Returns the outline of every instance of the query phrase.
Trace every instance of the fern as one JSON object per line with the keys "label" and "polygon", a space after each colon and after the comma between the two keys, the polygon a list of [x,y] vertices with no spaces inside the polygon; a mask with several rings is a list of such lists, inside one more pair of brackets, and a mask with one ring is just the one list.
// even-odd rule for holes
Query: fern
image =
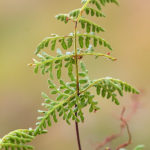
{"label": "fern", "polygon": [[12,150],[16,150],[14,149],[21,150],[28,150],[33,149],[33,147],[29,145],[25,145],[30,142],[34,139],[33,132],[35,132],[31,129],[27,130],[28,129],[19,129],[14,131],[13,131],[8,134],[1,139],[0,142],[0,149],[4,149],[7,150],[10,148]]}
{"label": "fern", "polygon": [[[117,105],[119,105],[119,101],[118,96],[122,96],[126,92],[136,94],[140,93],[137,90],[127,83],[118,79],[115,79],[111,77],[107,77],[94,80],[91,80],[88,75],[88,71],[85,65],[81,60],[83,57],[94,56],[95,58],[102,57],[108,60],[114,61],[117,59],[113,57],[104,53],[99,53],[103,48],[107,48],[108,50],[112,50],[112,49],[109,43],[97,34],[104,32],[103,27],[86,18],[87,16],[98,17],[105,17],[102,11],[102,7],[109,3],[119,4],[116,0],[82,0],[83,7],[73,10],[66,14],[59,14],[55,17],[66,24],[70,22],[73,22],[75,26],[74,28],[74,32],[67,35],[61,36],[56,34],[52,34],[51,36],[46,38],[40,42],[36,49],[35,54],[37,55],[37,59],[33,59],[33,63],[29,65],[34,66],[34,72],[38,73],[40,70],[43,75],[47,73],[49,74],[49,78],[48,82],[50,91],[51,89],[51,94],[55,95],[55,99],[51,99],[46,93],[42,92],[42,96],[44,100],[43,107],[44,105],[44,110],[39,110],[40,115],[37,119],[36,128],[33,130],[17,130],[10,133],[3,138],[0,142],[0,149],[4,148],[7,150],[8,148],[20,150],[22,149],[25,150],[34,148],[25,144],[33,140],[36,135],[45,133],[45,127],[50,126],[55,122],[57,122],[59,117],[61,117],[69,124],[71,124],[71,121],[75,121],[76,126],[76,130],[79,150],[81,150],[81,146],[79,134],[78,123],[80,122],[84,122],[84,108],[87,107],[89,108],[89,112],[93,112],[99,110],[99,107],[97,98],[104,98],[109,99]],[[70,81],[67,82],[62,79],[62,68],[66,68],[67,70]],[[44,51],[48,46],[51,51],[56,51],[56,55],[54,56]],[[59,82],[57,87],[53,80],[54,78],[54,72],[56,69],[56,77]],[[96,89],[96,94],[100,97],[98,97],[90,91],[91,87]],[[80,32],[76,29],[80,23],[82,29]],[[73,48],[73,51],[70,50]]]}

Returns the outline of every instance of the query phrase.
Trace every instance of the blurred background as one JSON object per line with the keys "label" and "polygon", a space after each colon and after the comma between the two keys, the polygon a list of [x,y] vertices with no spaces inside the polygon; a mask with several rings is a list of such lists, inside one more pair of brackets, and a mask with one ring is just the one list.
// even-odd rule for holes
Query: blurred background
{"label": "blurred background", "polygon": [[[38,75],[34,74],[32,67],[27,66],[27,64],[32,62],[32,58],[37,57],[33,54],[37,45],[44,37],[48,36],[52,33],[56,33],[62,35],[73,31],[73,24],[64,25],[63,23],[56,20],[54,16],[59,13],[66,13],[73,9],[81,7],[80,0],[7,0],[0,0],[0,137],[15,129],[24,128],[35,127],[36,117],[38,116],[37,109],[41,108],[40,104],[43,102],[41,95],[41,91],[49,93],[47,81],[47,76],[44,76],[39,73]],[[144,144],[146,150],[150,149],[150,116],[150,101],[149,97],[150,83],[150,66],[150,0],[120,0],[120,6],[118,7],[112,4],[107,5],[103,10],[107,17],[98,21],[95,19],[94,21],[101,24],[101,26],[105,27],[106,32],[101,36],[112,44],[113,50],[112,55],[117,58],[117,62],[111,62],[105,59],[95,59],[88,57],[84,59],[85,63],[89,70],[89,76],[93,79],[99,78],[105,76],[110,76],[124,80],[143,91],[139,98],[140,100],[138,109],[129,122],[128,121],[132,135],[132,145],[130,145],[128,149],[130,150],[138,144]],[[98,143],[99,143],[106,137],[114,133],[118,133],[120,130],[120,122],[118,118],[123,106],[126,106],[127,111],[126,114],[131,114],[133,107],[132,95],[126,94],[125,98],[120,98],[121,103],[120,106],[116,106],[110,101],[101,99],[97,97],[101,110],[93,114],[89,114],[85,109],[86,117],[84,124],[80,124],[80,131],[82,144],[84,150],[94,150]],[[46,150],[77,150],[77,146],[75,132],[74,123],[70,126],[60,119],[58,123],[52,126],[49,130],[48,134],[37,137],[33,143],[37,150],[45,149]],[[126,131],[122,137],[112,142],[110,146],[114,147],[127,141],[128,137]],[[65,72],[62,77],[67,78]]]}

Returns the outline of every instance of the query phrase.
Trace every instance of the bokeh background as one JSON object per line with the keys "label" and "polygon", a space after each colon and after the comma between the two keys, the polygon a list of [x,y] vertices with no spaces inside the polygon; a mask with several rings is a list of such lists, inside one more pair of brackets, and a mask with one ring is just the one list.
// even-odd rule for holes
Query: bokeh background
{"label": "bokeh background", "polygon": [[[80,0],[6,0],[0,0],[0,137],[1,137],[13,129],[35,127],[36,117],[38,116],[37,109],[41,108],[40,104],[42,103],[41,92],[42,91],[49,93],[47,81],[47,77],[40,75],[42,74],[35,75],[32,68],[26,65],[32,61],[32,58],[35,57],[34,52],[36,46],[44,37],[48,36],[52,33],[63,34],[67,34],[73,31],[73,24],[64,25],[62,22],[57,22],[54,16],[59,13],[64,13],[81,6]],[[110,76],[124,80],[130,83],[143,91],[140,97],[139,108],[130,121],[129,124],[133,140],[128,149],[130,150],[138,144],[145,144],[145,150],[150,150],[150,97],[149,91],[150,89],[150,66],[150,0],[120,0],[120,7],[113,5],[107,5],[103,10],[107,17],[105,19],[93,20],[105,27],[107,32],[102,35],[100,35],[112,44],[113,50],[112,55],[118,58],[117,62],[112,62],[102,59],[93,60],[95,59],[88,57],[84,60],[89,70],[89,76],[93,79],[105,76]],[[84,123],[80,125],[80,131],[83,149],[90,150],[95,149],[96,145],[109,135],[119,132],[120,128],[120,122],[118,118],[123,106],[126,106],[127,110],[127,114],[131,112],[132,108],[132,100],[131,95],[127,94],[124,98],[120,98],[121,103],[120,106],[116,106],[110,101],[97,98],[100,102],[101,111],[90,115],[85,109],[86,119]],[[46,150],[77,150],[76,138],[75,134],[74,123],[70,126],[60,119],[59,118],[59,123],[48,129],[49,130],[48,134],[37,137],[33,143],[37,150],[45,149]],[[113,148],[120,143],[127,141],[128,137],[126,131],[123,136],[110,144]],[[63,77],[67,78],[65,72]]]}

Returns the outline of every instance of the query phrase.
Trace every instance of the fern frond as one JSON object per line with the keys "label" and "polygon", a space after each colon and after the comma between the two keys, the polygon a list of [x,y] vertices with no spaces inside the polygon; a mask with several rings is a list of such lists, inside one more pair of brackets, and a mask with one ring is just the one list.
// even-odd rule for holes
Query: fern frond
{"label": "fern frond", "polygon": [[[43,49],[49,46],[49,42],[51,41],[51,49],[52,51],[55,50],[57,40],[59,41],[63,49],[65,49],[65,50],[71,47],[73,42],[74,36],[74,35],[75,34],[71,33],[67,36],[60,36],[56,35],[53,37],[48,37],[43,40],[37,47],[36,52],[35,50],[35,54],[37,54]],[[94,41],[94,46],[98,44],[96,44],[97,42],[95,41],[98,41],[100,46],[103,45],[111,50],[112,50],[111,46],[103,39],[98,36],[97,36],[93,34],[82,34],[78,33],[77,36],[79,37],[79,41],[82,43],[83,39],[83,37],[86,37],[85,42],[86,47],[88,48],[90,43],[89,42],[92,37]],[[96,29],[95,26],[92,26],[92,30],[94,33]],[[79,42],[81,48],[83,48],[82,44],[80,44]]]}
{"label": "fern frond", "polygon": [[[75,54],[71,53],[64,55],[60,55],[56,57],[49,56],[49,55],[44,52],[43,51],[43,55],[41,54],[36,55],[40,58],[40,61],[38,61],[35,59],[33,59],[34,63],[29,65],[35,66],[34,67],[34,72],[37,73],[38,73],[40,67],[42,74],[48,73],[49,72],[51,80],[52,78],[53,80],[53,75],[52,70],[53,72],[53,66],[57,71],[57,78],[60,79],[61,77],[61,71],[63,60],[65,61],[65,66],[68,70],[68,76],[70,77],[71,81],[75,81],[75,78],[73,74],[73,65],[75,64],[74,60]],[[114,61],[117,59],[109,55],[101,53],[90,52],[90,50],[88,50],[86,51],[78,54],[77,56],[78,58],[82,58],[82,57],[90,55],[91,56],[95,56],[95,58],[102,57],[108,58],[109,59],[113,61]]]}
{"label": "fern frond", "polygon": [[[49,63],[60,60],[64,60],[63,59],[75,57],[75,54],[71,54],[71,53],[68,55],[63,55],[59,57],[54,57],[45,59],[41,61],[38,61],[34,59],[33,62],[34,60],[34,64],[31,65],[35,65],[39,66],[40,65]],[[79,52],[78,57],[83,56],[90,55],[97,56],[101,56],[105,57],[114,61],[117,59],[109,55],[101,53],[91,53],[85,52],[87,53],[80,53]],[[41,54],[40,56],[42,56]]]}
{"label": "fern frond", "polygon": [[66,24],[70,21],[68,20],[76,21],[75,18],[76,16],[74,15],[77,15],[77,12],[74,12],[73,15],[75,16],[71,17],[70,14],[59,14],[55,16],[57,20],[59,20],[65,23]]}
{"label": "fern frond", "polygon": [[35,131],[31,129],[19,129],[14,131],[13,131],[3,137],[0,141],[0,150],[4,150],[2,149],[9,150],[7,149],[16,150],[14,149],[21,150],[28,150],[33,149],[33,147],[29,145],[25,145],[30,142],[34,139],[33,132]]}
{"label": "fern frond", "polygon": [[92,87],[96,87],[97,95],[101,95],[104,99],[104,97],[108,99],[111,98],[112,98],[112,101],[116,103],[118,106],[119,102],[117,98],[117,94],[116,91],[118,92],[120,96],[124,96],[123,95],[124,90],[126,92],[130,92],[134,94],[139,94],[139,92],[137,90],[127,83],[122,81],[118,79],[114,79],[110,77],[105,77],[107,78],[102,78],[91,82],[91,84],[89,84],[89,86],[82,91],[81,90],[81,94],[85,91],[86,91]]}
{"label": "fern frond", "polygon": [[44,50],[44,48],[49,46],[49,42],[51,41],[51,49],[52,51],[55,50],[57,40],[59,41],[63,49],[65,49],[65,50],[71,47],[73,42],[73,38],[72,40],[73,36],[71,32],[69,35],[65,36],[60,36],[56,34],[52,34],[54,35],[51,37],[46,37],[43,41],[42,39],[42,43],[41,41],[40,43],[37,47],[36,52],[35,50],[35,54],[38,54],[43,48]]}
{"label": "fern frond", "polygon": [[102,46],[109,48],[107,49],[112,50],[111,45],[110,47],[110,43],[109,45],[105,40],[100,37],[93,34],[85,34],[87,33],[83,34],[79,33],[77,35],[79,39],[79,44],[81,48],[83,48],[84,38],[85,36],[85,45],[87,49],[89,47],[91,38],[93,39],[94,46],[96,47],[97,45],[98,42],[100,46],[104,45]]}
{"label": "fern frond", "polygon": [[97,8],[97,9],[101,10],[101,5],[105,6],[106,3],[113,3],[117,5],[119,5],[118,1],[116,0],[82,0],[82,3],[85,4],[86,3],[90,3],[94,4]]}
{"label": "fern frond", "polygon": [[91,21],[90,21],[87,19],[81,17],[79,20],[79,24],[80,22],[81,24],[82,29],[85,29],[85,23],[86,25],[86,32],[89,33],[91,32],[91,28],[93,33],[94,32],[100,33],[99,32],[99,31],[104,32],[104,29],[97,24],[96,24]]}
{"label": "fern frond", "polygon": [[76,9],[69,12],[69,16],[72,17],[77,18],[79,15],[81,11],[80,8],[78,9]]}
{"label": "fern frond", "polygon": [[118,1],[116,0],[99,0],[102,5],[105,6],[106,3],[113,3],[117,5],[119,5]]}
{"label": "fern frond", "polygon": [[87,7],[84,9],[87,15],[91,14],[91,16],[95,16],[94,15],[97,17],[105,17],[105,15],[101,12],[100,11],[90,7]]}
{"label": "fern frond", "polygon": [[54,67],[57,71],[57,78],[60,79],[61,77],[61,72],[63,60],[65,62],[64,66],[68,69],[68,74],[72,81],[75,81],[74,76],[72,72],[73,68],[73,64],[75,64],[74,59],[74,54],[70,52],[67,52],[66,55],[63,55],[60,49],[57,49],[57,51],[58,55],[55,57],[51,56],[44,52],[43,53],[36,55],[39,57],[40,61],[39,61],[35,59],[33,59],[34,63],[29,65],[34,66],[34,72],[37,73],[38,73],[39,68],[41,68],[42,74],[48,73],[49,71],[50,75],[50,78],[53,79],[53,69]]}
{"label": "fern frond", "polygon": [[[73,99],[76,95],[76,91],[75,93],[68,97],[64,98],[64,100],[60,101],[56,101],[52,100],[45,94],[43,94],[44,99],[45,97],[45,102],[47,103],[42,104],[48,109],[47,111],[43,111],[39,110],[39,112],[43,114],[45,116],[42,116],[38,117],[38,121],[40,121],[36,123],[37,126],[34,132],[34,135],[41,134],[42,130],[48,126],[46,125],[51,126],[52,122],[52,117],[55,123],[56,122],[57,122],[56,112],[60,113],[59,114],[59,116],[62,116],[63,114],[63,119],[67,121],[67,123],[69,123],[69,119],[70,119],[67,114],[67,112],[68,112],[70,108],[71,111],[71,109],[74,105],[73,106],[69,105],[69,107],[66,107],[67,102],[73,100]],[[75,118],[76,119],[75,115],[73,112],[72,114]]]}
{"label": "fern frond", "polygon": [[98,0],[90,0],[90,2],[88,2],[96,6],[98,10],[101,10],[102,9],[100,3],[99,4]]}

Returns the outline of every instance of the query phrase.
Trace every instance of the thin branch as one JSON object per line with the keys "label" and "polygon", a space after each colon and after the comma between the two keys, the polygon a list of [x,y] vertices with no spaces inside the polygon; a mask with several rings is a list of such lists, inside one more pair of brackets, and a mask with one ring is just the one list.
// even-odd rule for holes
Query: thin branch
{"label": "thin branch", "polygon": [[114,134],[108,137],[102,142],[97,146],[96,150],[98,150],[104,147],[104,146],[112,141],[117,138],[121,136],[122,135],[125,128],[126,126],[128,135],[129,138],[127,142],[118,146],[116,149],[116,150],[120,150],[120,148],[124,148],[131,144],[132,140],[131,132],[130,131],[129,126],[126,119],[125,120],[124,115],[126,110],[125,107],[123,107],[120,118],[121,122],[120,128],[120,132],[118,134]]}
{"label": "thin branch", "polygon": [[[75,24],[74,39],[75,39],[74,44],[75,59],[76,74],[76,91],[78,97],[80,95],[79,88],[79,81],[78,66],[78,61],[77,46],[77,23],[78,23],[76,20]],[[79,122],[75,121],[76,131],[77,140],[78,144],[78,149],[81,150],[82,150],[81,146],[80,137],[78,123]],[[77,111],[75,114],[77,118]],[[76,104],[75,107],[78,107]]]}
{"label": "thin branch", "polygon": [[132,140],[131,132],[130,131],[129,126],[125,118],[123,117],[125,112],[125,106],[122,111],[122,114],[120,119],[122,122],[122,127],[123,129],[125,125],[127,129],[128,137],[129,137],[127,142],[118,146],[116,149],[116,150],[120,150],[120,148],[124,148],[131,144]]}

